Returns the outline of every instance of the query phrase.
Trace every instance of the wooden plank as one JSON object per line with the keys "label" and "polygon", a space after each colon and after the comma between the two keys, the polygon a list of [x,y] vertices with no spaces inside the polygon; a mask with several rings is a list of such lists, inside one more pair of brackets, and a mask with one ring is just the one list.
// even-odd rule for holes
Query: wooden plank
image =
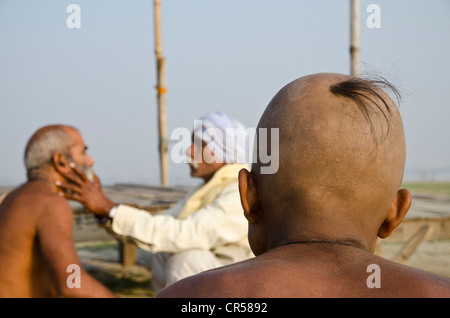
{"label": "wooden plank", "polygon": [[114,237],[98,225],[98,223],[92,213],[87,211],[84,209],[74,210],[74,215],[73,234],[73,238],[76,243],[80,242],[99,241],[103,241],[110,240]]}
{"label": "wooden plank", "polygon": [[137,247],[132,241],[126,240],[119,240],[119,261],[126,269],[126,267],[134,265],[136,261],[137,257]]}
{"label": "wooden plank", "polygon": [[393,261],[401,264],[405,264],[410,258],[425,239],[432,229],[429,223],[421,226],[417,232],[413,234],[413,235],[407,242],[396,256],[392,259]]}
{"label": "wooden plank", "polygon": [[406,219],[401,223],[397,229],[395,229],[391,236],[383,240],[378,241],[395,242],[403,242],[408,241],[410,237],[419,230],[422,226],[426,225],[430,226],[431,230],[430,234],[427,236],[427,240],[441,240],[450,239],[450,217],[442,217],[438,218],[435,217],[431,218],[414,218]]}

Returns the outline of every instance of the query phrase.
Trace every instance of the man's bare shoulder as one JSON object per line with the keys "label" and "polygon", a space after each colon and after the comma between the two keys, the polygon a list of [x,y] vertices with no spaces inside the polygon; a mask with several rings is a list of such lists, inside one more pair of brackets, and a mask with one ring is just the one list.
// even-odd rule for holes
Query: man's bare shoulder
{"label": "man's bare shoulder", "polygon": [[68,226],[70,228],[73,221],[73,212],[71,207],[67,199],[51,192],[50,194],[42,194],[41,198],[42,202],[42,211],[40,217],[39,215],[40,224],[46,222],[55,224],[59,224],[64,227]]}
{"label": "man's bare shoulder", "polygon": [[265,265],[261,266],[254,258],[248,260],[214,269],[183,279],[163,289],[157,296],[159,298],[229,298],[252,297],[252,290],[263,288],[267,281],[258,279],[264,276]]}
{"label": "man's bare shoulder", "polygon": [[51,191],[45,186],[32,182],[28,182],[13,190],[5,199],[2,204],[6,213],[13,213],[19,215],[26,215],[27,219],[38,221],[39,218],[53,215],[53,216],[66,218],[71,216],[71,208],[69,202],[64,198]]}
{"label": "man's bare shoulder", "polygon": [[387,260],[379,258],[379,267],[378,267],[381,284],[380,291],[384,290],[384,297],[392,296],[393,297],[436,298],[441,297],[446,298],[450,298],[450,278],[418,269],[408,266],[400,264]]}
{"label": "man's bare shoulder", "polygon": [[158,293],[156,297],[159,298],[223,298],[234,297],[232,291],[233,286],[232,285],[233,277],[231,277],[221,269],[204,272],[184,279],[183,279],[167,287]]}
{"label": "man's bare shoulder", "polygon": [[[365,256],[356,261],[348,261],[346,265],[327,264],[322,266],[316,262],[305,262],[258,257],[242,262],[208,271],[189,277],[174,284],[161,291],[156,297],[177,298],[242,298],[260,297],[265,298],[288,297],[343,297],[417,297],[421,298],[450,297],[450,278],[433,274],[389,261],[373,255],[369,257]],[[368,271],[368,265],[379,264],[376,279],[380,280],[380,288],[371,286],[368,282],[375,273]]]}

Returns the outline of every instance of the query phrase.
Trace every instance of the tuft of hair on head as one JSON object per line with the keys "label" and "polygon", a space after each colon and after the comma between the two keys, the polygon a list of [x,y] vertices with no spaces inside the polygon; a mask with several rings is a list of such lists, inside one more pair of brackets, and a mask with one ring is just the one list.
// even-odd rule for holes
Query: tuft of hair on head
{"label": "tuft of hair on head", "polygon": [[[396,86],[380,75],[374,76],[352,76],[348,79],[330,86],[330,92],[336,95],[351,99],[359,108],[373,129],[373,125],[371,117],[369,113],[371,106],[377,108],[385,119],[387,123],[389,123],[388,115],[392,112],[391,108],[386,98],[381,95],[380,90],[387,94],[389,91],[394,95],[398,105],[400,104],[401,96],[399,91]],[[389,133],[389,125],[388,125],[387,134]],[[382,101],[382,106],[381,104],[377,101]]]}

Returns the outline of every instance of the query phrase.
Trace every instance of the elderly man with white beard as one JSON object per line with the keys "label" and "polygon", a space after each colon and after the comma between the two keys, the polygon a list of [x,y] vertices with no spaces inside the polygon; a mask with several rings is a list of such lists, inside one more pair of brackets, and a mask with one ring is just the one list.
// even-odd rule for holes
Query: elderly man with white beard
{"label": "elderly man with white beard", "polygon": [[[65,193],[66,198],[76,200],[99,217],[108,217],[112,219],[112,229],[115,234],[131,238],[139,247],[153,253],[151,260],[152,280],[156,292],[169,285],[186,277],[208,270],[244,260],[253,256],[247,239],[247,226],[240,201],[238,185],[238,175],[240,170],[249,166],[243,162],[247,155],[245,126],[239,121],[221,112],[215,112],[199,118],[202,124],[194,128],[191,147],[185,153],[190,158],[191,176],[203,179],[203,183],[188,193],[185,199],[166,211],[153,215],[145,211],[110,201],[96,184],[89,181],[76,166],[71,172],[64,175],[73,183],[62,183],[60,187],[71,191]],[[233,137],[233,142],[226,138],[216,138],[214,131],[221,132],[217,135],[226,136],[227,131],[233,131],[238,140]]]}
{"label": "elderly man with white beard", "polygon": [[50,125],[38,129],[29,140],[25,150],[24,160],[27,173],[27,182],[0,197],[0,298],[57,297],[114,297],[114,294],[88,274],[82,267],[72,238],[73,220],[72,209],[66,199],[60,195],[61,189],[55,184],[65,181],[60,171],[71,171],[70,163],[83,171],[98,185],[99,181],[92,171],[94,161],[86,151],[87,147],[79,131],[75,128],[62,125]]}

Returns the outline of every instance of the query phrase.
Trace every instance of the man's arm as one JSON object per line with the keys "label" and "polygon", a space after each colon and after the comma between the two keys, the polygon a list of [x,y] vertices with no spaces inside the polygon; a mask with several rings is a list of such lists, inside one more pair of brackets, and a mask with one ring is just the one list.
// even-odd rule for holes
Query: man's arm
{"label": "man's arm", "polygon": [[117,234],[133,238],[138,246],[151,252],[167,252],[174,253],[191,249],[200,249],[209,250],[218,246],[222,246],[239,241],[247,235],[247,224],[242,211],[237,186],[231,184],[221,192],[214,202],[199,210],[187,218],[182,220],[166,215],[152,215],[144,211],[124,205],[119,205],[112,223],[112,229]]}
{"label": "man's arm", "polygon": [[[91,276],[82,268],[74,243],[72,233],[73,220],[72,209],[65,198],[54,197],[46,206],[46,210],[39,219],[37,225],[37,235],[40,247],[40,251],[43,257],[51,271],[56,284],[55,284],[60,296],[69,298],[76,297],[101,297],[115,297],[115,295]],[[68,282],[68,278],[73,272],[71,265],[76,265],[75,268],[79,269],[80,277],[80,288],[73,287]]]}
{"label": "man's arm", "polygon": [[[208,250],[216,246],[224,245],[238,241],[247,235],[247,223],[243,215],[237,183],[224,188],[213,203],[199,210],[189,217],[182,220],[166,215],[151,215],[145,211],[122,205],[117,209],[112,224],[113,231],[117,234],[133,238],[140,247],[154,253],[161,251],[174,253],[195,248]],[[74,194],[63,194],[66,198],[78,201],[93,212],[102,217],[106,216],[115,204],[104,196],[99,182],[90,182],[81,170],[72,166],[72,171],[68,173],[64,171],[59,172],[73,183],[72,184],[62,183],[58,184],[61,188],[73,191]]]}

